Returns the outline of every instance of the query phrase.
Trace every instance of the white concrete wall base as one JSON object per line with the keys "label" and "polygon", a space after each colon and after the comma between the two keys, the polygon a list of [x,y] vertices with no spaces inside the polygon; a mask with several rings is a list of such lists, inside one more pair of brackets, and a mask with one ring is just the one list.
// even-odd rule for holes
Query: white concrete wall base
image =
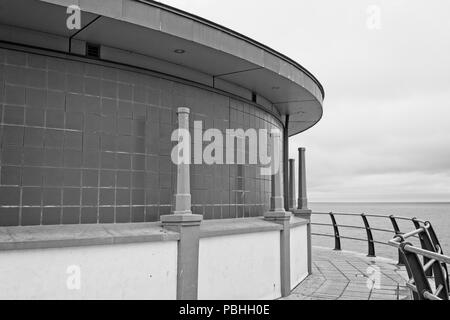
{"label": "white concrete wall base", "polygon": [[290,271],[291,289],[295,288],[296,286],[308,276],[308,262],[305,258],[308,254],[308,242],[307,225],[303,225],[290,229]]}
{"label": "white concrete wall base", "polygon": [[[61,228],[48,227],[44,230],[33,226],[27,229],[9,228],[8,234],[14,234],[15,238],[0,237],[0,279],[0,299],[210,299],[216,300],[235,299],[276,299],[286,295],[308,275],[308,220],[291,217],[291,221],[276,222],[258,218],[201,221],[197,215],[181,216],[169,215],[169,221],[178,218],[178,224],[165,223],[165,230],[157,224],[127,224],[102,227],[95,225],[83,226],[84,232],[77,226],[65,226],[63,235]],[[75,239],[84,235],[85,239]]]}
{"label": "white concrete wall base", "polygon": [[159,242],[81,247],[68,247],[48,249],[0,251],[0,299],[152,299],[176,299],[177,273],[177,241],[157,241]]}
{"label": "white concrete wall base", "polygon": [[200,239],[198,299],[202,300],[209,299],[217,300],[234,299],[275,299],[281,297],[280,260],[280,231],[269,231],[271,232],[252,233]]}

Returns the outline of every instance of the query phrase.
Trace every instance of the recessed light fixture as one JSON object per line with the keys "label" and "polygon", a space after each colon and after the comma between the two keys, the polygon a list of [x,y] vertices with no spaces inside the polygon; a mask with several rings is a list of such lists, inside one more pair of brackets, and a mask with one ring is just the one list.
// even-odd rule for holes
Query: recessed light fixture
{"label": "recessed light fixture", "polygon": [[181,49],[175,49],[174,52],[178,54],[182,54],[186,52],[185,50]]}

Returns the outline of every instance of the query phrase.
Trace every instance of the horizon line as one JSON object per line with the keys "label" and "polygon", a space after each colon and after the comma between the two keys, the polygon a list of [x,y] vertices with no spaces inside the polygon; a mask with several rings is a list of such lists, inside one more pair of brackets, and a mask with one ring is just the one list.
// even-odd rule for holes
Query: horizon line
{"label": "horizon line", "polygon": [[425,203],[433,203],[450,204],[450,200],[448,201],[309,201],[309,203]]}

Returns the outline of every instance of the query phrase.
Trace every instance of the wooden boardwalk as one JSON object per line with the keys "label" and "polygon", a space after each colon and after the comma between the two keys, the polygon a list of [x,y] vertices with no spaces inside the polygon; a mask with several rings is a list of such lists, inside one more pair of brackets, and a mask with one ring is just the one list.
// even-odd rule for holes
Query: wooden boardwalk
{"label": "wooden boardwalk", "polygon": [[405,285],[408,278],[405,268],[397,266],[394,260],[382,258],[369,258],[364,255],[356,253],[343,251],[336,251],[319,247],[313,247],[313,274],[307,278],[292,291],[291,295],[282,299],[293,300],[402,300],[411,298],[409,290]]}

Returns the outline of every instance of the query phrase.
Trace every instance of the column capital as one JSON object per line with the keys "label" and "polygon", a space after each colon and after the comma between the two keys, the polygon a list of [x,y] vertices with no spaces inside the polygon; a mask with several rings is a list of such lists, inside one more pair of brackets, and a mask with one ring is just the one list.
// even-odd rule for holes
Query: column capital
{"label": "column capital", "polygon": [[292,212],[292,214],[296,216],[301,218],[310,219],[312,212],[312,210],[308,209],[293,209]]}
{"label": "column capital", "polygon": [[190,108],[186,107],[179,107],[177,110],[177,114],[190,114]]}
{"label": "column capital", "polygon": [[291,212],[287,211],[269,211],[264,214],[264,219],[270,221],[277,222],[290,221],[292,214]]}

